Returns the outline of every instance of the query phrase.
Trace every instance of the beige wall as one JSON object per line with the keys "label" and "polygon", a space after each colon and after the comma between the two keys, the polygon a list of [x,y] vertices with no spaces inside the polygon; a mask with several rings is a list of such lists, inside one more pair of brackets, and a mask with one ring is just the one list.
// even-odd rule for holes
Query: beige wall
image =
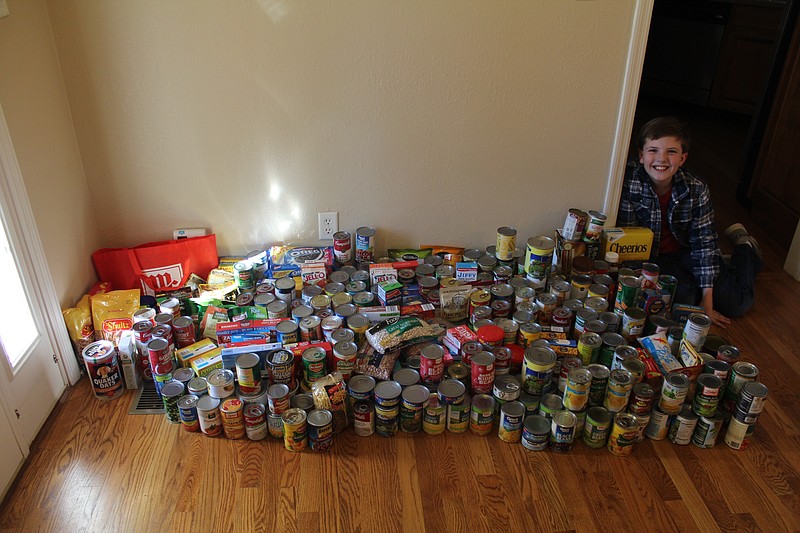
{"label": "beige wall", "polygon": [[62,307],[72,306],[96,279],[90,260],[90,254],[100,243],[94,212],[83,171],[45,3],[38,0],[8,0],[11,15],[0,20],[0,100],[46,256],[54,287]]}
{"label": "beige wall", "polygon": [[568,207],[602,208],[605,195],[635,4],[634,0],[426,1],[302,1],[258,0],[225,2],[198,0],[50,0],[47,4],[102,243],[113,247],[169,237],[175,227],[209,226],[217,233],[220,253],[242,253],[270,242],[317,243],[316,212],[338,210],[342,230],[368,224],[378,227],[378,248],[417,245],[424,242],[471,246],[490,244],[499,225],[517,226],[520,241],[560,226]]}

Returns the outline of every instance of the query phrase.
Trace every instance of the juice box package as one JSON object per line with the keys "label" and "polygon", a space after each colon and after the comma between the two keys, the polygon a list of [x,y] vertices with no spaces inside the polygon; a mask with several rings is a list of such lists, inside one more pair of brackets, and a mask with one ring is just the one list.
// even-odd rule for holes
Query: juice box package
{"label": "juice box package", "polygon": [[653,232],[649,228],[643,227],[613,227],[604,229],[601,244],[601,257],[610,251],[618,253],[621,262],[634,261],[646,261],[650,259],[652,249],[653,237]]}

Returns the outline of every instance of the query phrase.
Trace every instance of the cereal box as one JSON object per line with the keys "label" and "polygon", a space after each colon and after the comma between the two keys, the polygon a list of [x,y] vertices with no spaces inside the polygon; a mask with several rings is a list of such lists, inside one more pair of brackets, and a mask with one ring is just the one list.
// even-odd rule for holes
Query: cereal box
{"label": "cereal box", "polygon": [[653,233],[649,228],[644,227],[604,228],[601,244],[601,252],[603,256],[610,251],[615,252],[619,254],[620,261],[624,262],[629,261],[644,261],[649,260],[652,251]]}

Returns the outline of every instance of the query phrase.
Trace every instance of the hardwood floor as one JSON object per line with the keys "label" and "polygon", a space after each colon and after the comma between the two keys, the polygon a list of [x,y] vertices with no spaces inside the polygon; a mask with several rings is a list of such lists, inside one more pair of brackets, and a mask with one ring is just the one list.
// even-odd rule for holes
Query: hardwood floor
{"label": "hardwood floor", "polygon": [[350,429],[335,438],[331,453],[287,452],[280,441],[230,441],[186,432],[160,415],[127,415],[131,392],[113,402],[94,401],[86,379],[67,391],[33,445],[30,456],[0,508],[0,531],[412,531],[605,531],[618,529],[656,531],[800,531],[800,368],[798,350],[800,285],[781,270],[784,254],[762,238],[766,265],[757,282],[757,299],[752,311],[725,330],[711,330],[740,348],[743,358],[758,365],[761,381],[769,387],[769,397],[748,449],[736,452],[721,441],[712,449],[673,445],[669,440],[637,443],[629,457],[616,457],[604,449],[592,450],[578,442],[570,453],[528,452],[521,445],[504,443],[495,436],[479,437],[470,434],[399,434],[392,438],[358,437]]}
{"label": "hardwood floor", "polygon": [[757,301],[752,312],[721,333],[759,367],[761,379],[771,391],[749,448],[736,452],[720,441],[712,450],[648,440],[635,446],[630,457],[620,457],[576,443],[571,453],[529,452],[520,445],[503,443],[494,435],[484,438],[468,434],[399,434],[393,438],[359,437],[350,430],[336,437],[332,453],[287,452],[279,441],[233,441],[188,433],[159,415],[127,415],[130,393],[113,402],[94,401],[85,379],[67,392],[32,447],[32,453],[0,510],[1,531],[310,531],[531,531],[590,531],[615,529],[705,531],[761,530],[800,531],[800,403],[796,332],[800,331],[796,302],[800,300],[800,285],[781,272],[760,275]]}

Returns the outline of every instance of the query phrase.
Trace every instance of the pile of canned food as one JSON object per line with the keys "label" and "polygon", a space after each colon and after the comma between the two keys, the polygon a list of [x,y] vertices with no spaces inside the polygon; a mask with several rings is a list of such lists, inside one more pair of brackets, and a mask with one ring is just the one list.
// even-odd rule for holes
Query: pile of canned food
{"label": "pile of canned food", "polygon": [[[162,396],[167,419],[187,431],[236,439],[282,439],[287,450],[330,451],[334,436],[352,426],[356,435],[390,437],[399,432],[496,434],[502,442],[522,444],[527,450],[569,452],[577,441],[624,456],[646,438],[705,448],[714,446],[721,432],[729,448],[746,449],[768,394],[754,364],[740,360],[739,351],[719,337],[709,336],[710,320],[697,307],[672,305],[676,279],[659,274],[657,265],[645,263],[636,271],[619,263],[618,255],[610,251],[601,258],[571,257],[569,272],[554,258],[555,240],[545,236],[532,237],[519,249],[514,228],[498,228],[497,243],[482,250],[432,246],[409,250],[390,250],[389,257],[374,257],[374,228],[359,228],[355,240],[346,232],[336,233],[330,261],[322,248],[288,246],[294,257],[286,263],[287,247],[254,252],[228,265],[236,288],[225,299],[193,316],[185,303],[167,295],[157,307],[136,311],[133,331],[141,365]],[[84,349],[84,358],[108,356],[100,340]],[[210,307],[219,319],[209,328]],[[601,214],[592,212],[592,221],[602,223]],[[652,305],[654,289],[660,303]]]}

